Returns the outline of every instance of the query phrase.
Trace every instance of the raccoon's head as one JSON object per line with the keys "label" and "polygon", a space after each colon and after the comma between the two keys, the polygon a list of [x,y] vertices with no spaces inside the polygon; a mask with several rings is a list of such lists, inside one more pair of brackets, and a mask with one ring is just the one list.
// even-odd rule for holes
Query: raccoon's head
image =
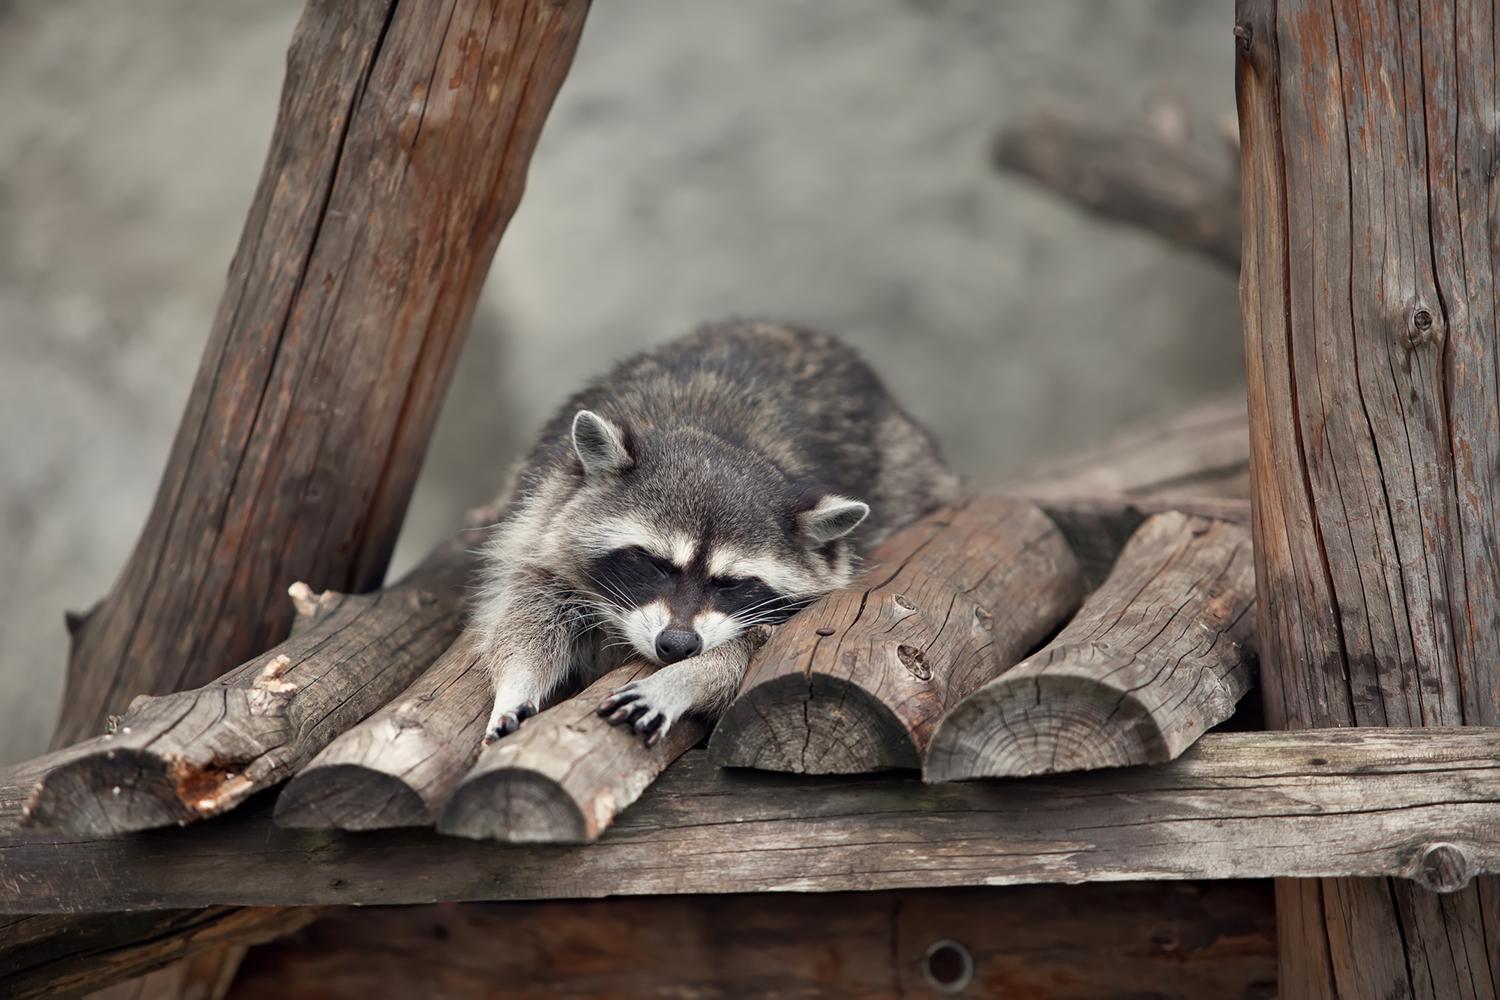
{"label": "raccoon's head", "polygon": [[814,599],[849,582],[855,560],[848,535],[869,515],[868,504],[795,482],[762,454],[701,430],[628,428],[584,409],[573,419],[572,441],[579,486],[551,534],[566,555],[560,561],[576,590],[590,595],[590,607],[642,656],[659,663],[673,663],[728,642],[752,626],[782,622]]}

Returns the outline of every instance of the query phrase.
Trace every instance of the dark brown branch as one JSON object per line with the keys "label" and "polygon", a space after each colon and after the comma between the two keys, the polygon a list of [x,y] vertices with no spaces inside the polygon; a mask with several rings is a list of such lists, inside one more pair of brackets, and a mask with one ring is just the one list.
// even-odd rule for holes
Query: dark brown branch
{"label": "dark brown branch", "polygon": [[1254,568],[1248,527],[1175,513],[1154,515],[1131,539],[1104,585],[1090,596],[1079,613],[1048,646],[973,693],[944,717],[929,747],[923,774],[930,781],[1040,774],[1163,762],[1178,756],[1211,727],[1227,719],[1251,685],[1255,657],[1247,645],[1253,637]]}
{"label": "dark brown branch", "polygon": [[64,710],[54,747],[93,735],[136,694],[165,693],[205,684],[284,638],[293,617],[284,590],[292,580],[352,594],[380,584],[447,382],[499,237],[516,206],[533,146],[579,37],[587,1],[454,0],[442,5],[388,1],[310,4],[293,37],[277,126],[207,349],[147,524],[119,580],[75,634]]}
{"label": "dark brown branch", "polygon": [[0,912],[119,910],[235,904],[274,905],[371,904],[652,894],[851,890],[1107,880],[1397,875],[1426,878],[1432,845],[1455,844],[1463,864],[1443,866],[1472,876],[1500,872],[1500,732],[1471,728],[1209,734],[1176,760],[1158,766],[1004,781],[925,785],[916,777],[860,776],[832,779],[717,768],[701,751],[684,755],[594,844],[517,846],[445,837],[427,829],[353,833],[288,831],[271,823],[269,804],[246,806],[211,823],[97,841],[56,837],[0,838]]}
{"label": "dark brown branch", "polygon": [[530,719],[514,734],[483,750],[475,765],[452,792],[441,813],[437,829],[446,834],[519,843],[587,843],[598,839],[621,811],[636,801],[668,765],[695,745],[705,733],[705,725],[693,718],[680,719],[662,741],[650,748],[628,727],[612,726],[595,712],[604,697],[632,680],[647,677],[657,668],[638,662],[612,671],[587,689]]}
{"label": "dark brown branch", "polygon": [[1079,605],[1084,584],[1077,564],[1056,526],[1029,501],[986,495],[953,510],[932,514],[893,537],[872,555],[869,569],[854,586],[825,597],[786,623],[756,655],[739,694],[715,730],[710,747],[719,764],[808,773],[850,773],[896,767],[918,768],[929,738],[945,711],[1033,648]]}
{"label": "dark brown branch", "polygon": [[1105,217],[1134,224],[1231,267],[1239,267],[1241,248],[1241,215],[1239,174],[1235,160],[1221,152],[1211,152],[1183,137],[1164,135],[1141,126],[1123,127],[1054,111],[1037,115],[1022,124],[1001,130],[993,146],[993,160],[1000,169],[1023,174],[1080,206]]}
{"label": "dark brown branch", "polygon": [[109,733],[51,755],[25,806],[30,826],[82,835],[99,836],[196,821],[230,810],[255,792],[284,780],[344,730],[385,703],[444,651],[458,632],[471,562],[472,537],[463,534],[441,546],[404,580],[387,590],[361,596],[311,595],[304,586],[292,588],[303,611],[293,637],[203,688],[168,695],[138,697]]}

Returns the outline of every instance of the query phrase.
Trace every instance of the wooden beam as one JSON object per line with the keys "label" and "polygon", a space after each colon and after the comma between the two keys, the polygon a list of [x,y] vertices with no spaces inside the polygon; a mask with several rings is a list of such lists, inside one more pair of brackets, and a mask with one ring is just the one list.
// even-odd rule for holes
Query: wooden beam
{"label": "wooden beam", "polygon": [[997,167],[1029,177],[1067,199],[1099,215],[1139,226],[1234,269],[1240,263],[1241,215],[1239,174],[1233,157],[1202,148],[1184,135],[1171,135],[1145,128],[1095,120],[1073,112],[1049,111],[1002,130],[995,140],[992,155]]}
{"label": "wooden beam", "polygon": [[192,822],[228,811],[254,793],[281,782],[347,728],[382,705],[445,650],[459,630],[463,599],[472,562],[473,536],[462,534],[440,546],[399,584],[367,596],[313,595],[296,586],[303,623],[293,637],[204,687],[171,695],[138,697],[108,733],[51,755],[23,805],[27,825],[85,836],[100,836]]}
{"label": "wooden beam", "polygon": [[276,823],[289,828],[365,830],[434,825],[446,797],[476,760],[493,697],[493,685],[467,631],[400,695],[370,717],[339,735],[285,786],[276,805]]}
{"label": "wooden beam", "polygon": [[931,982],[947,971],[943,961],[966,954],[972,963],[971,985],[962,994],[1052,1000],[1115,1000],[1122,995],[1177,1000],[1269,998],[1275,991],[1275,935],[1270,884],[1247,882],[989,888],[816,895],[789,905],[784,898],[747,895],[670,897],[342,910],[290,938],[252,950],[234,990],[234,1000],[362,1000],[374,996],[487,996],[501,989],[533,997],[606,996],[619,998],[792,996],[903,997],[938,995]]}
{"label": "wooden beam", "polygon": [[1029,501],[987,494],[955,509],[931,515],[892,537],[870,557],[870,568],[854,585],[823,598],[780,627],[754,657],[739,694],[715,729],[710,748],[719,764],[808,773],[855,773],[883,768],[918,768],[933,730],[948,708],[1030,651],[1079,605],[1084,583],[1077,564],[1056,526]]}
{"label": "wooden beam", "polygon": [[1249,529],[1243,526],[1171,512],[1148,519],[1125,548],[1109,578],[1051,644],[969,695],[945,716],[931,741],[924,764],[924,775],[930,782],[999,776],[1019,776],[1163,762],[1179,756],[1211,727],[1227,719],[1252,683],[1255,579]]}
{"label": "wooden beam", "polygon": [[528,720],[520,730],[481,751],[478,761],[447,798],[437,826],[443,834],[516,843],[587,843],[598,839],[621,811],[634,803],[665,768],[700,741],[707,727],[695,718],[680,719],[662,741],[649,748],[631,728],[614,726],[597,714],[598,704],[624,684],[649,676],[658,669],[641,661],[610,672],[585,690]]}
{"label": "wooden beam", "polygon": [[[1500,305],[1495,296],[1500,248],[1494,237],[1496,93],[1500,91],[1493,5],[1462,0],[1453,4],[1239,0],[1237,73],[1247,220],[1241,287],[1249,390],[1263,688],[1267,723],[1274,727],[1500,725]],[[1500,996],[1500,882],[1487,880],[1464,892],[1439,898],[1403,882],[1284,884],[1279,888],[1283,991],[1295,996]]]}
{"label": "wooden beam", "polygon": [[207,348],[146,527],[110,595],[75,630],[64,709],[54,747],[96,734],[134,695],[166,693],[204,684],[283,639],[293,619],[284,590],[294,580],[350,594],[380,585],[455,360],[498,241],[520,198],[529,157],[579,38],[587,1],[450,0],[446,3],[385,2],[310,3],[293,37],[278,122]]}
{"label": "wooden beam", "polygon": [[214,822],[99,841],[43,836],[0,839],[0,913],[126,910],[216,905],[329,905],[706,893],[835,891],[1060,882],[1398,875],[1451,889],[1468,876],[1500,872],[1500,732],[1481,729],[1210,734],[1175,761],[1162,765],[1032,779],[928,785],[906,776],[817,777],[719,769],[702,752],[690,752],[671,768],[593,845],[514,846],[446,837],[425,829],[363,833],[287,830],[271,823],[269,802],[252,803]]}

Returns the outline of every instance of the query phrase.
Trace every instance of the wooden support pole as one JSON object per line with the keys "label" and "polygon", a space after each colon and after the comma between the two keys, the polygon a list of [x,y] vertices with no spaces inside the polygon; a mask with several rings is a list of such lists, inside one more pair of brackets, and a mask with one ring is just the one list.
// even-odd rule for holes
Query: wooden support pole
{"label": "wooden support pole", "polygon": [[[1500,719],[1500,326],[1495,292],[1500,245],[1495,238],[1497,92],[1494,10],[1489,3],[1238,0],[1235,32],[1246,217],[1242,296],[1249,390],[1262,675],[1267,723],[1278,727],[1495,725]],[[1283,995],[1302,997],[1494,997],[1500,994],[1500,884],[1489,881],[1440,897],[1406,882],[1328,880],[1278,885]],[[1449,868],[1446,848],[1431,859],[1434,873]],[[1463,849],[1466,834],[1455,829],[1439,836]]]}
{"label": "wooden support pole", "polygon": [[352,834],[284,829],[271,823],[269,802],[255,801],[213,822],[101,840],[30,834],[0,839],[0,913],[102,911],[218,905],[326,905],[700,893],[833,891],[1057,882],[1398,875],[1437,889],[1456,890],[1470,877],[1500,872],[1500,729],[1459,728],[1208,734],[1178,759],[1165,764],[1040,778],[928,785],[907,775],[852,776],[840,779],[718,768],[698,750],[683,755],[593,844],[502,845],[411,829]]}
{"label": "wooden support pole", "polygon": [[1053,773],[1163,762],[1177,757],[1213,726],[1227,719],[1252,683],[1254,656],[1247,644],[1253,637],[1254,569],[1248,528],[1174,512],[1152,516],[1131,539],[1104,585],[1090,596],[1078,614],[1048,646],[969,695],[944,717],[928,748],[923,775],[930,781]]}
{"label": "wooden support pole", "polygon": [[622,810],[634,803],[665,767],[701,740],[707,727],[695,718],[680,719],[664,739],[649,749],[629,727],[612,726],[596,712],[600,701],[625,684],[650,675],[657,668],[638,662],[610,672],[589,688],[528,720],[520,730],[482,751],[476,764],[447,798],[437,828],[445,834],[518,843],[587,843],[598,839]]}
{"label": "wooden support pole", "polygon": [[917,768],[938,721],[951,706],[1031,650],[1077,607],[1083,593],[1083,575],[1056,526],[1029,501],[990,495],[927,517],[892,537],[871,556],[869,569],[853,586],[823,598],[784,624],[755,656],[740,693],[717,726],[710,745],[715,760],[724,765],[809,773],[852,773],[889,768]]}
{"label": "wooden support pole", "polygon": [[993,161],[1001,169],[1022,174],[1095,213],[1142,227],[1230,267],[1238,267],[1241,248],[1241,214],[1239,175],[1233,157],[1201,148],[1186,136],[1161,134],[1141,126],[1130,127],[1090,119],[1077,114],[1054,111],[1040,114],[1001,131],[993,145]]}
{"label": "wooden support pole", "polygon": [[[615,998],[857,997],[867,1000],[941,996],[937,983],[962,996],[1024,997],[1028,1000],[1117,1000],[1123,995],[1170,1000],[1264,1000],[1274,995],[1276,962],[1273,905],[1269,883],[1247,882],[1025,887],[822,894],[796,899],[752,895],[694,896],[344,910],[287,939],[252,951],[230,1000],[363,1000],[377,996],[488,996],[501,988],[537,998],[604,996]],[[953,977],[962,972],[961,954],[973,963],[967,990]]]}
{"label": "wooden support pole", "polygon": [[24,806],[28,826],[83,835],[101,836],[197,821],[231,809],[256,792],[281,782],[344,730],[385,703],[446,649],[458,632],[471,563],[472,537],[461,535],[441,545],[429,558],[393,588],[367,595],[311,595],[304,585],[293,585],[300,623],[292,638],[202,688],[167,695],[138,697],[109,733],[50,755]]}
{"label": "wooden support pole", "polygon": [[147,524],[110,595],[74,631],[65,706],[54,747],[93,735],[133,697],[203,685],[284,638],[293,619],[284,590],[294,579],[347,594],[368,591],[381,583],[440,403],[498,240],[519,200],[530,154],[579,38],[587,1],[453,0],[442,2],[310,3],[293,37],[278,123],[207,348]]}
{"label": "wooden support pole", "polygon": [[476,759],[493,697],[493,684],[469,633],[465,631],[433,665],[383,709],[338,736],[287,784],[276,803],[276,823],[289,828],[364,830],[434,825],[445,799]]}

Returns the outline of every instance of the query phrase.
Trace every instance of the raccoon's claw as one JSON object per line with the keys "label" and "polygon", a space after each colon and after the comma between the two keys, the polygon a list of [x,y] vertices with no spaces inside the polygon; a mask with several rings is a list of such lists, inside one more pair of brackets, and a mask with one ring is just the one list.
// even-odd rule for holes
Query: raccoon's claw
{"label": "raccoon's claw", "polygon": [[599,705],[598,714],[607,718],[608,722],[615,725],[632,725],[635,731],[643,736],[646,747],[655,746],[670,728],[671,721],[667,713],[651,704],[646,693],[632,682],[613,693]]}
{"label": "raccoon's claw", "polygon": [[482,742],[487,746],[492,744],[504,736],[516,731],[524,720],[536,714],[538,710],[535,701],[527,701],[512,711],[494,714]]}

